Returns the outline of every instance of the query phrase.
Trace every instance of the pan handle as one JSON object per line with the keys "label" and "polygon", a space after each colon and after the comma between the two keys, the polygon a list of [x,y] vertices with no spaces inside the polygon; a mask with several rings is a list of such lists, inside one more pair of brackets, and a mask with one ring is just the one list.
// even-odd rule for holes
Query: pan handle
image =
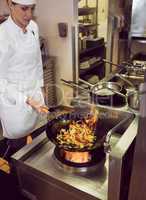
{"label": "pan handle", "polygon": [[94,85],[84,80],[79,78],[79,81],[84,84],[90,87],[91,89]]}
{"label": "pan handle", "polygon": [[67,84],[72,84],[74,82],[72,81],[66,80],[61,78],[60,80]]}
{"label": "pan handle", "polygon": [[119,68],[124,67],[125,68],[122,64],[120,65],[121,64],[116,64],[112,62],[105,59],[102,59],[103,62],[110,64]]}
{"label": "pan handle", "polygon": [[46,106],[41,106],[42,111],[47,114],[49,114],[49,112],[53,112],[56,111],[57,108],[58,110],[59,106],[56,106],[48,107],[45,105]]}
{"label": "pan handle", "polygon": [[90,93],[90,90],[83,87],[76,83],[72,81],[68,81],[63,79],[60,80],[62,81],[66,84],[72,87],[77,87],[75,88],[81,89],[87,92],[88,93]]}
{"label": "pan handle", "polygon": [[122,67],[121,66],[110,61],[105,59],[102,59],[103,62],[113,65],[118,67]]}
{"label": "pan handle", "polygon": [[132,86],[130,87],[135,88],[134,84],[130,81],[128,80],[118,73],[117,73],[114,75],[118,77],[124,81],[128,84],[130,85],[128,86]]}

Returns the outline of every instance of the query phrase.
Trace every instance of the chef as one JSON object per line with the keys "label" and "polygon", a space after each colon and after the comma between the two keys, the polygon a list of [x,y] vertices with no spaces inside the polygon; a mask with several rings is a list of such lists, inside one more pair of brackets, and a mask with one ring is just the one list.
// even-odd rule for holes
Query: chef
{"label": "chef", "polygon": [[44,106],[43,88],[44,87],[43,80],[43,73],[41,55],[39,43],[39,39],[38,26],[32,19],[36,3],[36,0],[7,0],[8,6],[10,11],[10,15],[7,20],[0,25],[0,118],[2,126],[3,132],[3,136],[6,138],[8,147],[5,153],[5,158],[9,157],[13,153],[21,147],[23,142],[30,143],[31,141],[31,136],[27,137],[34,128],[36,126],[40,112],[44,112],[44,109],[40,109]]}

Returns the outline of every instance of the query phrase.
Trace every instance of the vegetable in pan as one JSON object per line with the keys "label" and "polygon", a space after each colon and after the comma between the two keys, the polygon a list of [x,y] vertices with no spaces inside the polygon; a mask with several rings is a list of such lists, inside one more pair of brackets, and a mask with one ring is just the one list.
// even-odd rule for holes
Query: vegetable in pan
{"label": "vegetable in pan", "polygon": [[89,148],[93,146],[96,139],[96,137],[94,133],[95,122],[97,121],[97,117],[95,116],[90,117],[92,118],[76,121],[72,121],[67,129],[63,128],[60,131],[57,135],[57,140],[59,144],[67,146],[71,148],[74,147],[74,148],[78,148],[83,149],[81,148],[89,147]]}

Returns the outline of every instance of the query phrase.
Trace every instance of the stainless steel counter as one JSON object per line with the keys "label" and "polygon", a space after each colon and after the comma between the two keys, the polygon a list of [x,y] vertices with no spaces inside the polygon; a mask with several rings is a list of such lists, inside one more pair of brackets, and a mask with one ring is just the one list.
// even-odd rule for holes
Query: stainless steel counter
{"label": "stainless steel counter", "polygon": [[[34,139],[33,143],[29,146],[26,146],[16,153],[13,158],[14,165],[18,174],[19,179],[19,183],[22,191],[25,195],[31,199],[40,200],[55,200],[60,199],[69,200],[78,200],[82,199],[87,200],[118,200],[120,193],[120,187],[121,174],[123,162],[123,158],[132,143],[133,142],[137,132],[137,123],[138,117],[136,116],[130,125],[124,132],[120,134],[115,132],[112,134],[110,142],[111,146],[111,150],[110,154],[107,154],[106,159],[105,165],[96,169],[95,171],[90,173],[82,172],[81,174],[77,173],[71,173],[67,166],[65,169],[60,167],[52,155],[54,150],[54,146],[46,137],[46,133],[44,132],[40,135]],[[112,195],[108,193],[112,191]],[[118,182],[113,182],[116,180]]]}
{"label": "stainless steel counter", "polygon": [[74,188],[75,188],[81,192],[79,193],[84,193],[100,199],[107,199],[106,194],[107,196],[107,184],[108,162],[108,158],[105,165],[103,169],[98,172],[98,170],[93,174],[87,174],[83,172],[80,173],[82,174],[77,174],[69,172],[68,171],[67,166],[65,170],[60,167],[56,161],[55,161],[53,156],[54,146],[51,142],[46,142],[39,150],[31,154],[31,156],[27,158],[24,162],[24,164],[33,168],[33,170],[36,170],[41,173],[45,174],[43,175],[52,177],[54,180],[60,181],[60,183],[66,184],[70,186],[70,190]]}

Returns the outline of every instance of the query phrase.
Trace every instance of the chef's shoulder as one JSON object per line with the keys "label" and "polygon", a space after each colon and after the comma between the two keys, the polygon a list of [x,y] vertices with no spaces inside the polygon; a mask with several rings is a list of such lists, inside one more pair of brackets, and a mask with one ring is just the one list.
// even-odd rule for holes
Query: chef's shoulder
{"label": "chef's shoulder", "polygon": [[0,24],[0,40],[2,37],[6,37],[6,21]]}
{"label": "chef's shoulder", "polygon": [[0,49],[6,50],[4,49],[9,46],[8,45],[9,41],[8,43],[9,39],[8,41],[8,36],[6,28],[6,22],[2,22],[4,23],[0,24]]}
{"label": "chef's shoulder", "polygon": [[37,23],[33,20],[31,20],[29,24],[29,29],[34,32],[34,33],[38,38],[39,33],[39,29]]}

